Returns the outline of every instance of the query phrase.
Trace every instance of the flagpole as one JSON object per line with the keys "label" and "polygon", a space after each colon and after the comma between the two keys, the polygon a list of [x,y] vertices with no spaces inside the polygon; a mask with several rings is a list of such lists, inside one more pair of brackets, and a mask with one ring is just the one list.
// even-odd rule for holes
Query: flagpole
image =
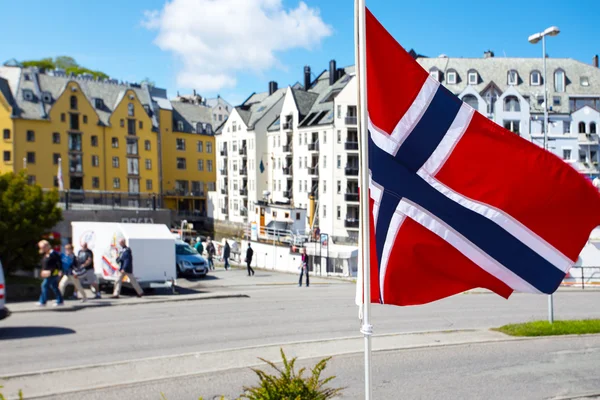
{"label": "flagpole", "polygon": [[369,207],[368,128],[367,88],[366,75],[366,13],[365,0],[355,0],[355,52],[358,83],[359,88],[358,95],[358,112],[360,170],[359,182],[360,192],[360,228],[361,246],[359,247],[363,287],[363,300],[362,304],[363,314],[361,332],[364,336],[365,378],[365,400],[372,400],[371,373],[371,346],[372,326],[370,322],[371,307],[370,290],[370,262]]}

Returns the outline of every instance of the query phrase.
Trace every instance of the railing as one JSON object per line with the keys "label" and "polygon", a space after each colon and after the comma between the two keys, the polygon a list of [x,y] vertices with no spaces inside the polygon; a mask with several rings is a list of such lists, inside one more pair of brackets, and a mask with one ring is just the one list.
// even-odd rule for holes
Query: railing
{"label": "railing", "polygon": [[359,220],[354,218],[346,218],[344,224],[346,228],[358,228],[359,226]]}
{"label": "railing", "polygon": [[346,142],[345,143],[345,149],[348,150],[358,150],[358,142],[354,142],[348,141]]}
{"label": "railing", "polygon": [[345,119],[346,126],[347,125],[357,125],[357,116],[347,116]]}
{"label": "railing", "polygon": [[308,146],[308,150],[311,151],[319,151],[319,142],[317,141],[318,142],[309,143]]}
{"label": "railing", "polygon": [[[281,245],[300,246],[309,241],[311,232],[274,229],[263,227],[259,227],[257,230],[257,238],[259,242],[275,243]],[[245,228],[244,237],[247,240],[252,239],[252,235],[251,228]]]}
{"label": "railing", "polygon": [[228,208],[221,208],[221,213],[225,215],[228,215]]}
{"label": "railing", "polygon": [[221,194],[226,195],[228,192],[226,187],[222,187],[224,188],[221,188]]}
{"label": "railing", "polygon": [[176,189],[172,190],[169,190],[165,191],[165,196],[168,197],[175,197],[173,196],[182,197],[201,197],[205,196],[205,192],[201,191],[193,191],[195,190],[190,191],[185,189]]}
{"label": "railing", "polygon": [[248,195],[248,191],[245,187],[244,189],[240,189],[239,192],[240,195],[242,196],[246,196]]}
{"label": "railing", "polygon": [[283,192],[283,196],[289,199],[292,198],[293,194],[293,191],[291,190],[287,190]]}
{"label": "railing", "polygon": [[319,174],[319,170],[318,166],[314,166],[316,167],[309,167],[308,170],[309,175],[317,175]]}
{"label": "railing", "polygon": [[177,216],[180,217],[185,217],[189,218],[196,217],[206,217],[208,216],[206,211],[194,210],[178,210],[177,212]]}
{"label": "railing", "polygon": [[220,172],[220,174],[226,176],[228,173],[227,169],[221,169]]}
{"label": "railing", "polygon": [[243,176],[246,176],[247,174],[247,169],[245,166],[243,169],[242,167],[239,171],[239,174]]}
{"label": "railing", "polygon": [[292,152],[292,145],[290,144],[288,144],[283,146],[283,152],[290,153],[288,152]]}
{"label": "railing", "polygon": [[241,210],[240,212],[240,216],[245,217],[249,216],[248,215],[248,211],[246,210]]}
{"label": "railing", "polygon": [[283,130],[289,130],[293,129],[293,125],[291,121],[287,122],[284,122],[282,126],[283,128]]}
{"label": "railing", "polygon": [[226,149],[221,149],[220,151],[220,155],[223,156],[227,156],[228,153]]}
{"label": "railing", "polygon": [[292,167],[290,166],[286,167],[284,167],[282,168],[284,176],[285,175],[292,175]]}
{"label": "railing", "polygon": [[358,176],[359,168],[357,167],[346,167],[345,170],[345,175],[348,176]]}
{"label": "railing", "polygon": [[118,209],[135,209],[156,210],[162,208],[162,198],[159,194],[98,191],[66,190],[64,191],[58,191],[59,195],[59,206],[67,210],[82,210],[105,209],[115,210]]}
{"label": "railing", "polygon": [[562,280],[561,286],[578,288],[585,289],[587,285],[588,289],[592,287],[600,288],[600,267],[594,267],[588,266],[584,267],[580,266],[573,266],[569,271],[569,272],[563,281]]}
{"label": "railing", "polygon": [[245,147],[240,147],[239,150],[239,155],[246,156],[247,154],[247,147],[243,146]]}
{"label": "railing", "polygon": [[359,194],[357,193],[346,193],[345,196],[345,201],[354,202],[358,202],[359,200]]}

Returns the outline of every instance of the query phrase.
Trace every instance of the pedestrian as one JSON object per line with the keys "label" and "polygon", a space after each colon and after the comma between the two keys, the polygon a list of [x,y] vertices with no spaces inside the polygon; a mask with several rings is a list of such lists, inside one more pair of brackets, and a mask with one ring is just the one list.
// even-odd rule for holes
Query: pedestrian
{"label": "pedestrian", "polygon": [[224,266],[225,270],[228,270],[230,268],[229,261],[231,250],[230,246],[227,240],[225,240],[225,246],[224,244],[223,254]]}
{"label": "pedestrian", "polygon": [[251,266],[252,259],[253,257],[253,253],[254,253],[250,243],[248,243],[248,247],[246,252],[246,256],[245,260],[247,264],[248,276],[254,276],[255,273]]}
{"label": "pedestrian", "polygon": [[210,237],[207,237],[207,241],[206,250],[208,255],[208,259],[209,269],[214,270],[214,259],[213,259],[216,253],[216,249],[215,246]]}
{"label": "pedestrian", "polygon": [[302,285],[302,280],[304,273],[306,276],[306,287],[309,287],[309,280],[308,261],[305,247],[301,249],[301,261],[300,270],[299,283],[299,287],[303,286]]}
{"label": "pedestrian", "polygon": [[61,254],[62,270],[63,268],[62,277],[59,283],[59,289],[63,298],[64,296],[65,290],[69,283],[75,287],[74,294],[74,298],[77,298],[78,293],[82,296],[82,302],[87,301],[87,296],[78,278],[72,273],[77,267],[77,259],[74,254],[72,245],[68,243],[65,247],[65,253]]}
{"label": "pedestrian", "polygon": [[92,251],[88,247],[88,243],[83,242],[77,256],[77,269],[74,270],[74,274],[79,280],[81,285],[89,285],[95,294],[94,299],[100,299],[101,295],[98,283],[98,280],[95,274],[94,265],[94,256]]}
{"label": "pedestrian", "polygon": [[43,279],[41,286],[41,294],[39,299],[38,306],[45,306],[48,299],[48,287],[54,292],[56,299],[54,306],[60,306],[64,305],[63,298],[58,287],[58,277],[62,268],[62,264],[60,255],[52,249],[50,244],[47,240],[43,240],[38,243],[39,252],[42,256],[42,267],[41,276]]}
{"label": "pedestrian", "polygon": [[198,253],[202,256],[203,252],[204,252],[204,248],[202,242],[201,243],[201,239],[199,236],[196,238],[196,242],[194,247]]}
{"label": "pedestrian", "polygon": [[119,298],[123,279],[127,276],[137,295],[138,299],[143,296],[143,292],[133,273],[133,267],[132,250],[127,246],[125,238],[121,238],[119,242],[121,248],[121,252],[116,260],[120,267],[117,277],[112,298],[117,299]]}

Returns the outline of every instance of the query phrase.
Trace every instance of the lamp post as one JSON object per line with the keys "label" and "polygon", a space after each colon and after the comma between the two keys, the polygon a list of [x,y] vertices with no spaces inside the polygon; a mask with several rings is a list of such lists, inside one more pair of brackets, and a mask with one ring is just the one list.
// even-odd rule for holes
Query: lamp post
{"label": "lamp post", "polygon": [[[534,35],[529,36],[528,41],[532,44],[537,44],[541,39],[542,43],[543,73],[544,106],[544,117],[543,140],[543,146],[544,150],[548,150],[548,97],[546,73],[546,53],[545,36],[557,36],[560,32],[559,28],[555,26],[551,26],[542,32],[533,34]],[[552,294],[548,296],[548,320],[551,325],[554,321],[553,300],[553,296]]]}

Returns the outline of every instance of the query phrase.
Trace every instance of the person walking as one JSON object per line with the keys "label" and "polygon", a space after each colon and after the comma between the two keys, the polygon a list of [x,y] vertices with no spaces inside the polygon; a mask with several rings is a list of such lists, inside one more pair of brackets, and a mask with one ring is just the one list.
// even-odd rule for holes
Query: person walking
{"label": "person walking", "polygon": [[245,260],[247,264],[248,276],[254,276],[255,273],[251,266],[252,259],[253,257],[253,253],[254,253],[250,243],[248,243],[248,247],[246,252],[246,256]]}
{"label": "person walking", "polygon": [[52,249],[50,244],[47,240],[43,240],[38,243],[39,252],[42,256],[42,267],[41,276],[43,279],[41,286],[41,294],[39,299],[38,306],[45,306],[48,299],[48,287],[54,292],[56,299],[54,306],[60,306],[64,305],[63,298],[58,287],[58,276],[62,268],[62,264],[60,255]]}
{"label": "person walking", "polygon": [[95,274],[94,265],[94,256],[92,251],[88,247],[88,243],[83,242],[77,256],[77,269],[74,270],[74,274],[79,281],[81,285],[85,284],[89,285],[95,294],[94,299],[100,299],[101,295],[98,283],[98,280]]}
{"label": "person walking", "polygon": [[229,261],[231,250],[230,246],[227,240],[225,240],[225,246],[224,244],[223,254],[224,266],[225,270],[228,270],[230,268]]}
{"label": "person walking", "polygon": [[216,253],[216,249],[215,246],[210,237],[207,237],[207,241],[206,250],[208,255],[208,259],[209,269],[213,270],[215,269],[214,264],[214,257]]}
{"label": "person walking", "polygon": [[123,279],[127,276],[137,295],[138,299],[143,296],[143,292],[133,273],[133,265],[132,250],[127,246],[125,238],[120,238],[119,244],[122,249],[117,259],[117,263],[120,265],[120,269],[117,278],[112,298],[117,299],[119,298]]}
{"label": "person walking", "polygon": [[87,301],[87,296],[77,276],[73,275],[73,272],[76,268],[77,264],[77,260],[73,251],[73,246],[70,244],[65,245],[65,246],[65,253],[61,254],[61,258],[63,273],[62,277],[59,283],[59,289],[63,298],[64,296],[65,290],[69,283],[75,287],[74,296],[76,299],[78,292],[82,298],[82,302]]}
{"label": "person walking", "polygon": [[302,281],[303,275],[304,273],[306,276],[306,287],[309,287],[309,277],[308,264],[308,260],[305,248],[302,248],[301,253],[301,263],[300,270],[299,283],[299,287],[303,286],[302,285]]}
{"label": "person walking", "polygon": [[199,236],[196,238],[196,242],[194,247],[198,253],[202,256],[203,252],[204,252],[204,248],[202,242],[201,243],[201,239]]}

